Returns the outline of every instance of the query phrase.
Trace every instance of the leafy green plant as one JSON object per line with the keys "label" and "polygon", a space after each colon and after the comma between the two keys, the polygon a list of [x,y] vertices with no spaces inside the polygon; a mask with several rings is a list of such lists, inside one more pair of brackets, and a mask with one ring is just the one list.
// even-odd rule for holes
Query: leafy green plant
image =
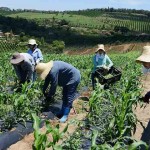
{"label": "leafy green plant", "polygon": [[[51,126],[49,121],[45,119],[46,129],[45,133],[41,133],[39,128],[41,120],[40,122],[40,119],[34,114],[32,114],[32,116],[34,120],[34,126],[33,124],[34,132],[34,138],[35,138],[33,146],[33,150],[45,150],[45,149],[50,147],[54,150],[60,150],[62,149],[61,145],[56,145],[58,142],[63,136],[66,131],[67,131],[68,125],[63,129],[64,130],[60,132],[59,129],[59,124],[58,124],[54,127]],[[49,133],[52,137],[52,141],[49,141],[48,138]]]}

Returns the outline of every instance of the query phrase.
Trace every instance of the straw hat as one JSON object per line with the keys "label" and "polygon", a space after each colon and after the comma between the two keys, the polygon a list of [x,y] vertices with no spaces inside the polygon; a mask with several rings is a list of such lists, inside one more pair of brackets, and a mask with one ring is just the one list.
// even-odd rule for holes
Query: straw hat
{"label": "straw hat", "polygon": [[136,62],[140,63],[145,62],[150,62],[150,46],[144,46],[143,49],[142,55],[136,59]]}
{"label": "straw hat", "polygon": [[24,60],[25,60],[24,56],[17,52],[13,54],[11,59],[10,62],[12,64],[17,64],[23,61]]}
{"label": "straw hat", "polygon": [[100,50],[104,50],[102,51],[106,52],[103,44],[98,44],[97,49],[96,47],[95,53],[99,51]]}
{"label": "straw hat", "polygon": [[53,66],[53,61],[51,61],[47,63],[38,63],[36,67],[35,68],[35,69],[38,75],[39,73],[41,80],[45,80],[46,77],[52,68]]}
{"label": "straw hat", "polygon": [[30,39],[28,42],[29,45],[39,45],[37,44],[35,39]]}

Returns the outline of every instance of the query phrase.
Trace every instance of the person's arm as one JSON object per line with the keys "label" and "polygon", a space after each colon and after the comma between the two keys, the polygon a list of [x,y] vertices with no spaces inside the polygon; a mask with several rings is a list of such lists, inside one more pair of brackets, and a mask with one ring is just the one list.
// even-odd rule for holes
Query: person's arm
{"label": "person's arm", "polygon": [[55,74],[51,74],[50,79],[50,85],[51,83],[50,89],[48,94],[48,98],[49,97],[55,96],[53,95],[55,94],[58,83],[58,73],[53,73]]}
{"label": "person's arm", "polygon": [[42,50],[38,49],[38,57],[36,61],[36,65],[37,64],[41,61],[43,60],[43,56],[41,51]]}
{"label": "person's arm", "polygon": [[45,97],[47,96],[46,90],[47,90],[49,84],[51,79],[50,80],[50,75],[48,75],[45,80],[42,91]]}
{"label": "person's arm", "polygon": [[93,59],[94,68],[96,68],[98,64],[98,62],[96,62],[96,56],[94,56]]}
{"label": "person's arm", "polygon": [[25,71],[27,72],[26,80],[29,82],[30,81],[32,81],[33,77],[33,69],[34,71],[32,64],[30,63],[25,61],[23,66]]}
{"label": "person's arm", "polygon": [[110,69],[113,65],[113,63],[110,58],[106,55],[106,61],[108,65],[108,66]]}

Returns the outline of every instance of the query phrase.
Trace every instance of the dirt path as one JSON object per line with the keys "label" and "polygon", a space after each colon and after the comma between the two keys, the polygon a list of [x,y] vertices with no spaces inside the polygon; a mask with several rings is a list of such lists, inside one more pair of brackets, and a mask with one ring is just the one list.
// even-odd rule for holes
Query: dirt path
{"label": "dirt path", "polygon": [[139,122],[137,125],[136,132],[133,136],[133,138],[135,138],[137,140],[141,140],[146,142],[150,144],[150,104],[145,105],[145,108],[140,108],[140,106],[139,104],[136,110],[135,111],[135,115],[136,113],[137,117],[142,124],[143,124],[144,128],[143,128]]}
{"label": "dirt path", "polygon": [[[133,139],[134,138],[137,140],[142,140],[148,143],[149,145],[150,143],[150,104],[145,104],[144,107],[141,108],[139,104],[136,109],[134,111],[136,115],[140,122],[142,122],[142,123],[144,127],[144,129],[140,124],[139,122],[137,125],[136,133],[133,135]],[[141,82],[143,86],[144,92],[143,90],[143,95],[145,95],[149,90],[150,92],[150,74],[146,74],[148,75],[143,76]]]}
{"label": "dirt path", "polygon": [[[60,125],[60,131],[62,131],[64,129],[68,122],[69,124],[68,128],[67,133],[65,133],[63,140],[65,140],[65,136],[67,138],[69,136],[76,130],[78,126],[76,122],[83,120],[86,117],[87,113],[84,109],[83,111],[83,109],[84,101],[80,100],[76,99],[78,100],[75,100],[73,105],[75,109],[77,114],[76,115],[73,109],[72,109],[69,116],[68,121],[65,123],[61,123],[60,124],[56,118],[55,120],[50,120],[52,126],[54,126],[59,123],[59,125]],[[32,145],[34,141],[34,134],[32,133],[28,135],[27,135],[20,141],[12,145],[7,149],[9,150],[32,150]],[[40,129],[41,133],[45,133],[46,129],[45,126]],[[51,134],[48,138],[50,139],[48,140],[52,140]],[[58,144],[61,144],[62,142],[62,140],[60,140]],[[88,106],[85,106],[84,108],[88,109]],[[46,149],[49,150],[50,150],[50,148]]]}
{"label": "dirt path", "polygon": [[[115,52],[124,53],[135,50],[142,50],[143,46],[148,45],[150,45],[150,43],[148,42],[144,42],[146,43],[134,43],[122,44],[118,45],[112,44],[114,45],[108,45],[106,44],[105,46],[106,52]],[[94,54],[95,52],[95,51],[96,45],[95,47],[88,49],[84,49],[86,48],[74,51],[69,50],[64,52],[64,54],[71,55],[81,55]]]}

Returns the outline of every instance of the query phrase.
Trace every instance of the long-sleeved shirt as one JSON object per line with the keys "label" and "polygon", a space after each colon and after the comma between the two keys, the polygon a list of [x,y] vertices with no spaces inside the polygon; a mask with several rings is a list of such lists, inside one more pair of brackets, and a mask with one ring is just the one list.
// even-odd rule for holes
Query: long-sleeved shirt
{"label": "long-sleeved shirt", "polygon": [[26,52],[31,55],[33,57],[34,61],[36,64],[43,60],[43,56],[41,50],[37,48],[33,51],[30,49]]}
{"label": "long-sleeved shirt", "polygon": [[109,67],[112,67],[113,65],[113,63],[110,59],[107,54],[105,54],[103,59],[100,58],[99,57],[97,62],[96,58],[96,54],[93,58],[93,62],[94,66],[93,72],[95,72],[97,66],[105,65]]}
{"label": "long-sleeved shirt", "polygon": [[30,55],[26,53],[20,53],[20,55],[23,55],[25,59],[24,62],[19,65],[13,65],[15,70],[16,74],[18,77],[20,81],[27,80],[32,80],[33,76],[34,69],[35,63],[31,55]]}
{"label": "long-sleeved shirt", "polygon": [[43,93],[45,92],[50,82],[51,86],[48,94],[50,96],[53,96],[55,94],[57,85],[64,87],[65,86],[72,84],[77,81],[79,81],[81,77],[80,72],[80,71],[70,64],[67,63],[62,61],[54,61],[53,64],[53,66],[51,70],[47,76],[45,80],[45,82],[43,88]]}

